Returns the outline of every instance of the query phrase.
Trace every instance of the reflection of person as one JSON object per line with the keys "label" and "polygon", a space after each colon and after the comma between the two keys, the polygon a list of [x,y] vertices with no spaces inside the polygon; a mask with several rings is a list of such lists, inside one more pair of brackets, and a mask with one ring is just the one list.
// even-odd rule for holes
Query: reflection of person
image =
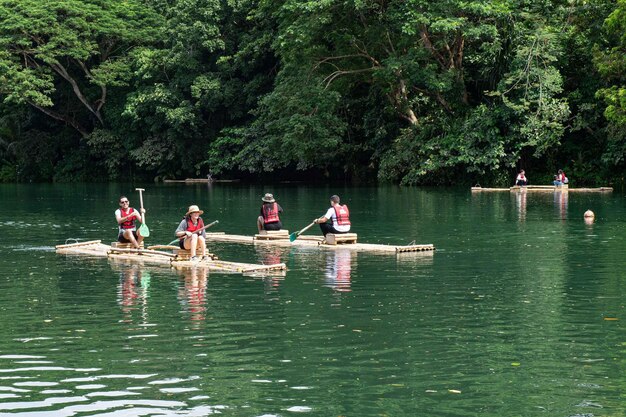
{"label": "reflection of person", "polygon": [[196,205],[191,205],[188,210],[185,216],[177,228],[175,233],[177,237],[184,237],[180,242],[180,248],[183,249],[190,250],[191,256],[190,260],[197,260],[196,252],[199,247],[202,253],[202,260],[206,260],[209,259],[206,252],[206,233],[204,229],[204,222],[200,216],[204,212]]}
{"label": "reflection of person", "polygon": [[347,292],[351,291],[351,268],[352,254],[350,250],[344,250],[338,249],[328,258],[327,262],[326,275],[325,273],[327,285],[336,291],[341,292]]}
{"label": "reflection of person", "polygon": [[273,194],[267,193],[262,199],[263,203],[260,210],[260,215],[257,220],[257,224],[259,232],[263,230],[269,230],[274,231],[282,229],[282,224],[278,214],[283,212],[282,207],[275,201]]}
{"label": "reflection of person", "polygon": [[515,184],[517,186],[526,186],[528,182],[526,177],[525,176],[525,172],[522,168],[517,176]]}
{"label": "reflection of person", "polygon": [[565,191],[557,190],[554,194],[555,201],[558,205],[560,218],[565,221],[567,218],[568,200],[569,194],[566,189]]}
{"label": "reflection of person", "polygon": [[339,195],[334,195],[330,197],[330,202],[331,206],[323,216],[314,220],[314,223],[319,224],[324,237],[329,233],[340,234],[349,232],[351,225],[349,218],[349,211],[347,205],[341,205]]}
{"label": "reflection of person", "polygon": [[139,286],[144,287],[144,278],[141,268],[136,265],[124,266],[120,276],[120,283],[118,289],[118,301],[124,314],[124,322],[133,322],[133,313],[139,300],[143,303],[147,303],[147,294],[141,294],[138,292]]}
{"label": "reflection of person", "polygon": [[[121,243],[131,243],[134,248],[139,248],[142,241],[143,241],[143,237],[138,233],[135,222],[137,221],[141,222],[141,213],[130,206],[128,198],[122,195],[119,199],[120,208],[115,211],[115,215],[118,225],[118,241]],[[145,213],[144,209],[141,211]]]}
{"label": "reflection of person", "polygon": [[518,207],[519,220],[524,221],[526,216],[526,212],[527,194],[526,192],[518,192],[516,196]]}
{"label": "reflection of person", "polygon": [[206,305],[206,294],[208,269],[203,267],[194,267],[184,269],[184,287],[181,288],[182,292],[180,301],[182,302],[186,299],[191,320],[196,321],[205,319]]}
{"label": "reflection of person", "polygon": [[559,169],[557,174],[555,177],[553,184],[556,186],[560,186],[566,184],[568,184],[569,181],[567,177],[562,169]]}

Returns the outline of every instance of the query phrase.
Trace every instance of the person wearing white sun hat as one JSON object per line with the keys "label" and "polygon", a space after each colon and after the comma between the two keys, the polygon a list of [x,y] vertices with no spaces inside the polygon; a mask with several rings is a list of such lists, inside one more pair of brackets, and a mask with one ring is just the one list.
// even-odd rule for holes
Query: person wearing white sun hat
{"label": "person wearing white sun hat", "polygon": [[206,249],[206,233],[204,229],[204,222],[200,216],[204,213],[197,205],[190,205],[185,216],[177,228],[175,233],[177,237],[182,238],[179,245],[181,249],[189,250],[191,256],[190,260],[194,261],[198,259],[196,253],[198,249],[201,251],[202,260],[207,260],[208,258]]}

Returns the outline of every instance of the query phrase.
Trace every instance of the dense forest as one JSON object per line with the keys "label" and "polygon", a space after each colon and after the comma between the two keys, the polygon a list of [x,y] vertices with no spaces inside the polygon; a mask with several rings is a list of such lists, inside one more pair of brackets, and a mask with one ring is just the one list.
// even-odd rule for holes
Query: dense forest
{"label": "dense forest", "polygon": [[575,186],[622,182],[626,164],[626,0],[309,0],[0,0],[0,181],[82,181],[174,178],[211,175],[226,178],[446,184],[456,183],[511,184],[518,169],[524,168],[532,183],[548,183],[557,169],[564,168]]}

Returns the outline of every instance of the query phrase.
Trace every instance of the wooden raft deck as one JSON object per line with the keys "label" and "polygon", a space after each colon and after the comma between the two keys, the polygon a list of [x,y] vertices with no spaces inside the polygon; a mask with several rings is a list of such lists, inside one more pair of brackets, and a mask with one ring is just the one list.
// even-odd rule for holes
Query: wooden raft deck
{"label": "wooden raft deck", "polygon": [[168,267],[181,268],[187,268],[200,266],[205,267],[210,271],[227,272],[249,274],[271,273],[275,271],[285,271],[287,266],[283,263],[269,265],[265,265],[231,262],[213,259],[192,261],[179,258],[179,256],[172,253],[153,250],[118,248],[114,248],[108,245],[104,244],[99,240],[95,240],[55,246],[56,252],[60,254],[92,256],[95,257],[107,257],[111,259],[124,260]]}
{"label": "wooden raft deck", "polygon": [[[433,244],[389,245],[383,244],[357,243],[348,243],[333,244],[325,243],[323,236],[317,236],[301,235],[295,241],[291,242],[288,235],[280,238],[275,237],[270,239],[259,237],[259,235],[254,236],[227,234],[219,232],[217,233],[207,233],[206,236],[207,241],[250,244],[269,245],[288,247],[292,246],[305,247],[314,247],[328,249],[349,249],[357,251],[362,251],[382,253],[399,253],[416,252],[433,251],[435,249]],[[354,242],[356,242],[356,234],[351,234],[355,236]]]}
{"label": "wooden raft deck", "polygon": [[582,188],[571,188],[567,185],[558,186],[550,185],[530,185],[528,186],[515,186],[507,188],[495,188],[475,187],[471,187],[471,192],[497,192],[501,191],[516,192],[578,192],[584,193],[591,192],[614,192],[612,187]]}

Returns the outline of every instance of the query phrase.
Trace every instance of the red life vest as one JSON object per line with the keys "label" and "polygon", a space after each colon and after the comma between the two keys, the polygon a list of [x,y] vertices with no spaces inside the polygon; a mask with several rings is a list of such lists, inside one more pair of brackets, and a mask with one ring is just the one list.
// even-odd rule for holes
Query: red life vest
{"label": "red life vest", "polygon": [[276,202],[269,204],[263,204],[262,210],[263,214],[264,222],[265,224],[277,222],[279,221],[278,206]]}
{"label": "red life vest", "polygon": [[334,207],[335,213],[337,220],[337,225],[341,226],[344,225],[351,225],[349,218],[349,211],[347,205],[342,206],[338,204],[335,204]]}
{"label": "red life vest", "polygon": [[[124,229],[128,229],[135,228],[135,217],[132,217],[120,224],[120,227]],[[120,208],[121,217],[123,218],[129,215],[135,211],[133,208],[129,207],[127,212],[125,213],[123,209]]]}
{"label": "red life vest", "polygon": [[202,218],[198,218],[198,222],[195,226],[191,220],[191,218],[187,218],[187,231],[192,232],[192,233],[204,227],[204,224]]}

